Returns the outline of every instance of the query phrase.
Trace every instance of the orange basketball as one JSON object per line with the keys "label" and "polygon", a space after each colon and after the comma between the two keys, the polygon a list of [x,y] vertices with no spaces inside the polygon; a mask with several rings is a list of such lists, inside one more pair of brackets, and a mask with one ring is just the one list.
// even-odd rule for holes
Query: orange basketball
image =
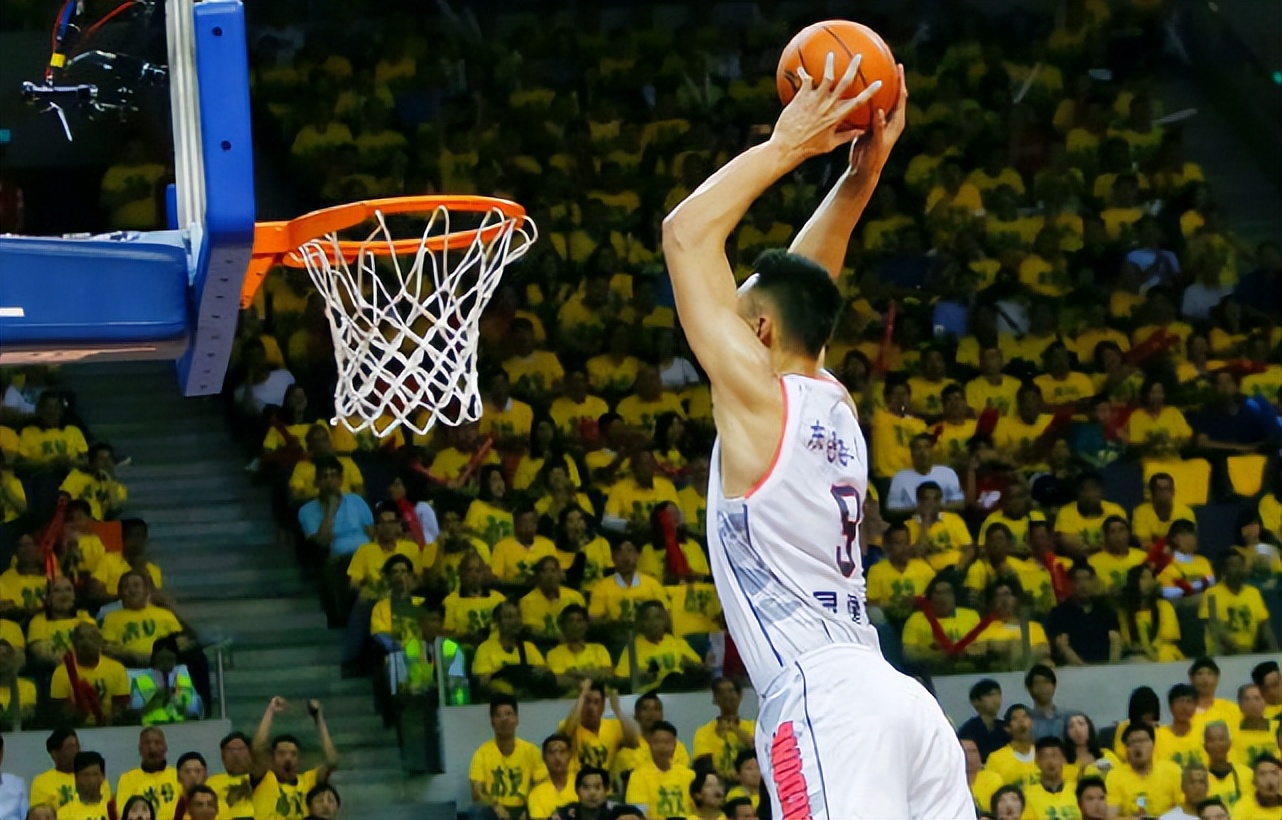
{"label": "orange basketball", "polygon": [[834,78],[841,79],[853,56],[861,53],[863,59],[855,79],[847,90],[846,97],[855,97],[876,80],[882,80],[882,86],[867,105],[860,106],[846,121],[846,127],[864,129],[870,127],[873,112],[879,107],[889,113],[899,98],[899,80],[896,62],[890,49],[876,31],[859,23],[843,20],[830,20],[810,25],[796,34],[783,50],[777,69],[776,80],[779,96],[785,106],[792,100],[802,83],[798,68],[802,67],[817,82],[823,77],[827,54],[834,53]]}

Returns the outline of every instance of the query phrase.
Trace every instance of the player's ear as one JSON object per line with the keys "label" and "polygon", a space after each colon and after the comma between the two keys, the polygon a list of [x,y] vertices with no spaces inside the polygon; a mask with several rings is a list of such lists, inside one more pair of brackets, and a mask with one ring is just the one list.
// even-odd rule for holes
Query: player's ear
{"label": "player's ear", "polygon": [[767,314],[763,313],[757,316],[753,324],[753,329],[759,340],[768,347],[772,346],[774,336],[777,330],[774,320]]}

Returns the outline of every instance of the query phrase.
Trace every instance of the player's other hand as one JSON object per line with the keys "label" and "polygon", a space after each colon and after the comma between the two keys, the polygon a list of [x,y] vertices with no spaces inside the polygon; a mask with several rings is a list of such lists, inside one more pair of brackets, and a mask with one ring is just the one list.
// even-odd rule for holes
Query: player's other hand
{"label": "player's other hand", "polygon": [[897,68],[900,91],[899,97],[890,113],[880,109],[874,111],[871,120],[871,129],[867,131],[857,131],[850,153],[850,167],[857,172],[877,174],[883,169],[894,146],[904,131],[908,94],[904,69],[901,63]]}
{"label": "player's other hand", "polygon": [[855,55],[842,77],[834,77],[834,54],[830,52],[826,59],[822,78],[812,78],[800,67],[801,86],[793,100],[785,107],[776,124],[770,141],[790,152],[799,153],[802,159],[827,153],[854,138],[858,132],[851,130],[839,130],[842,123],[854,110],[863,105],[881,88],[881,82],[877,80],[852,99],[844,99],[843,95],[855,78],[862,60],[862,55]]}

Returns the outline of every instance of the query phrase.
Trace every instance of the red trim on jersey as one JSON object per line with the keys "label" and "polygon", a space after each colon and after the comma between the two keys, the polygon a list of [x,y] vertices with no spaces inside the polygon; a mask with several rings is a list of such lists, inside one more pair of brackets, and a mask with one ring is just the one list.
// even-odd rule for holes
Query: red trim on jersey
{"label": "red trim on jersey", "polygon": [[748,499],[762,487],[770,477],[775,469],[781,457],[786,436],[788,421],[788,394],[785,380],[782,376],[778,378],[783,400],[783,418],[780,435],[773,457],[766,471],[752,487],[743,495],[743,499]]}
{"label": "red trim on jersey", "polygon": [[784,820],[810,820],[809,789],[806,781],[801,752],[798,746],[792,722],[790,721],[779,726],[772,740],[771,749],[771,771],[782,811]]}

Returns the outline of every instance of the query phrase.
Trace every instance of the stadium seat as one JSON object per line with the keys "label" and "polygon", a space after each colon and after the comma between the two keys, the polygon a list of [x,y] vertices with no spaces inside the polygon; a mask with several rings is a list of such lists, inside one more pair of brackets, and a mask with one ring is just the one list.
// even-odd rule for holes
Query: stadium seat
{"label": "stadium seat", "polygon": [[1268,460],[1267,456],[1257,454],[1234,455],[1227,458],[1227,468],[1229,480],[1235,494],[1245,498],[1250,498],[1259,494],[1263,485],[1265,470]]}
{"label": "stadium seat", "polygon": [[1131,461],[1118,461],[1108,465],[1102,470],[1101,475],[1106,499],[1120,505],[1130,513],[1144,501],[1144,479],[1141,464]]}

